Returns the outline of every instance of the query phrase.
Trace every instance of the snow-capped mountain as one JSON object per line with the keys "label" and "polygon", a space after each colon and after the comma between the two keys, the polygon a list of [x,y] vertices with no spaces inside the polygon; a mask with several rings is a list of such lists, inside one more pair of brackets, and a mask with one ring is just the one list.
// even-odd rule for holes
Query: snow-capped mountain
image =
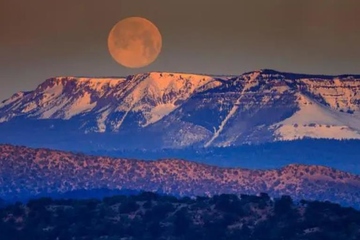
{"label": "snow-capped mountain", "polygon": [[60,193],[77,190],[105,189],[129,189],[134,190],[157,191],[165,193],[186,196],[212,195],[225,193],[244,194],[255,194],[266,192],[273,196],[290,195],[295,199],[324,200],[330,200],[335,202],[359,207],[360,197],[360,176],[325,167],[292,164],[280,169],[268,170],[253,170],[238,168],[223,168],[175,159],[165,159],[157,161],[146,161],[89,156],[45,149],[35,149],[5,145],[0,145],[0,198],[6,199],[19,198],[25,198],[40,194]]}
{"label": "snow-capped mountain", "polygon": [[[1,122],[8,121],[18,116],[25,116],[29,118],[42,119],[60,119],[67,120],[75,116],[93,113],[96,115],[97,125],[96,131],[104,132],[108,126],[111,131],[118,131],[129,113],[138,113],[142,115],[138,122],[139,126],[146,126],[157,121],[180,106],[181,102],[186,100],[196,92],[204,91],[221,84],[212,78],[207,76],[180,74],[175,75],[167,73],[148,73],[122,78],[114,79],[62,77],[52,78],[39,85],[34,91],[25,93],[21,92],[16,94],[1,104],[2,112]],[[105,124],[108,116],[117,112],[121,118]]]}
{"label": "snow-capped mountain", "polygon": [[[97,78],[59,77],[48,79],[31,92],[19,92],[0,104],[0,142],[52,147],[62,145],[80,146],[85,145],[100,148],[120,148],[133,147],[140,148],[167,147],[174,148],[190,146],[227,146],[243,144],[309,138],[360,139],[360,75],[325,76],[284,73],[271,70],[260,70],[236,76],[219,76],[157,72],[133,75],[123,78]],[[35,133],[38,138],[29,140]]]}

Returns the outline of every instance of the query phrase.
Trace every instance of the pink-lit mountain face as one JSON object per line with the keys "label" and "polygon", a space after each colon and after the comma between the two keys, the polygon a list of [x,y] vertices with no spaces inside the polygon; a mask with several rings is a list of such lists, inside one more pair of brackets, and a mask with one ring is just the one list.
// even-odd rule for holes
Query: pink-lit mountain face
{"label": "pink-lit mountain face", "polygon": [[290,195],[296,199],[306,199],[329,200],[348,205],[357,206],[360,201],[360,177],[347,173],[324,167],[300,165],[293,164],[277,170],[250,170],[238,168],[223,168],[174,159],[166,159],[158,161],[146,161],[89,156],[45,149],[35,149],[5,145],[0,145],[0,198],[6,199],[31,197],[40,194],[50,194],[79,190],[88,190],[104,188],[109,189],[128,189],[152,191],[184,196],[211,195],[224,193],[247,194],[255,194],[266,192],[273,196]]}
{"label": "pink-lit mountain face", "polygon": [[217,76],[175,73],[156,72],[134,75],[123,78],[94,78],[60,77],[49,79],[30,92],[19,92],[0,104],[0,142],[72,149],[75,145],[79,148],[114,149],[129,148],[181,148],[191,146],[199,147],[220,146],[234,146],[246,143],[256,143],[307,138],[360,139],[360,75],[326,76],[283,73],[271,70],[260,70],[237,76]]}

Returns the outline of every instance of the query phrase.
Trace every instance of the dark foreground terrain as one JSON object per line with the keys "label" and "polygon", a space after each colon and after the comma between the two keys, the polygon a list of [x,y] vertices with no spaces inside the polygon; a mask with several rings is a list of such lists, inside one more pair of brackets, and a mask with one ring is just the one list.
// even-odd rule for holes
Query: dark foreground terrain
{"label": "dark foreground terrain", "polygon": [[181,239],[196,239],[219,240],[223,239],[270,240],[316,240],[320,239],[325,240],[360,239],[360,212],[350,208],[346,208],[327,202],[311,202],[305,201],[295,204],[288,195],[272,201],[266,193],[258,196],[243,195],[239,198],[234,195],[217,195],[211,198],[204,197],[179,199],[174,197],[163,196],[147,192],[137,195],[127,196],[123,195],[108,197],[101,200],[92,199],[86,200],[56,200],[45,198],[30,201],[26,204],[19,203],[2,207],[0,211],[0,231],[2,240],[63,239]]}

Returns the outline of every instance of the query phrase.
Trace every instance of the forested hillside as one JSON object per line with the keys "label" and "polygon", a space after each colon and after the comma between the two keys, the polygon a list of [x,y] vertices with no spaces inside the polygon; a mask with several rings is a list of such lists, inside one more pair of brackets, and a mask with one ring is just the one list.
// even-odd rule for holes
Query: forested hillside
{"label": "forested hillside", "polygon": [[227,239],[258,240],[277,240],[281,239],[292,240],[336,240],[351,239],[355,240],[360,238],[360,212],[350,208],[344,208],[339,205],[326,202],[311,202],[305,201],[295,204],[289,196],[283,196],[278,199],[272,200],[267,194],[263,193],[258,196],[243,195],[239,198],[234,195],[217,195],[211,198],[204,197],[180,199],[168,196],[163,196],[148,192],[137,195],[127,196],[123,195],[108,197],[101,200],[92,199],[86,200],[56,200],[45,198],[30,201],[26,204],[19,203],[0,209],[0,231],[2,240],[69,239],[157,239],[216,240]]}

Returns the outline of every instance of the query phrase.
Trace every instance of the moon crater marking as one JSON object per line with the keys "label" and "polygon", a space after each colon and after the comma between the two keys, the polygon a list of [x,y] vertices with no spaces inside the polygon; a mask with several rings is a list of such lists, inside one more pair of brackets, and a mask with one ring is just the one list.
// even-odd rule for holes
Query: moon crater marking
{"label": "moon crater marking", "polygon": [[130,17],[132,18],[127,18],[118,22],[111,30],[108,37],[108,48],[111,55],[119,64],[129,68],[138,68],[147,66],[156,60],[161,51],[162,45],[162,37],[157,27],[147,19],[136,17]]}

